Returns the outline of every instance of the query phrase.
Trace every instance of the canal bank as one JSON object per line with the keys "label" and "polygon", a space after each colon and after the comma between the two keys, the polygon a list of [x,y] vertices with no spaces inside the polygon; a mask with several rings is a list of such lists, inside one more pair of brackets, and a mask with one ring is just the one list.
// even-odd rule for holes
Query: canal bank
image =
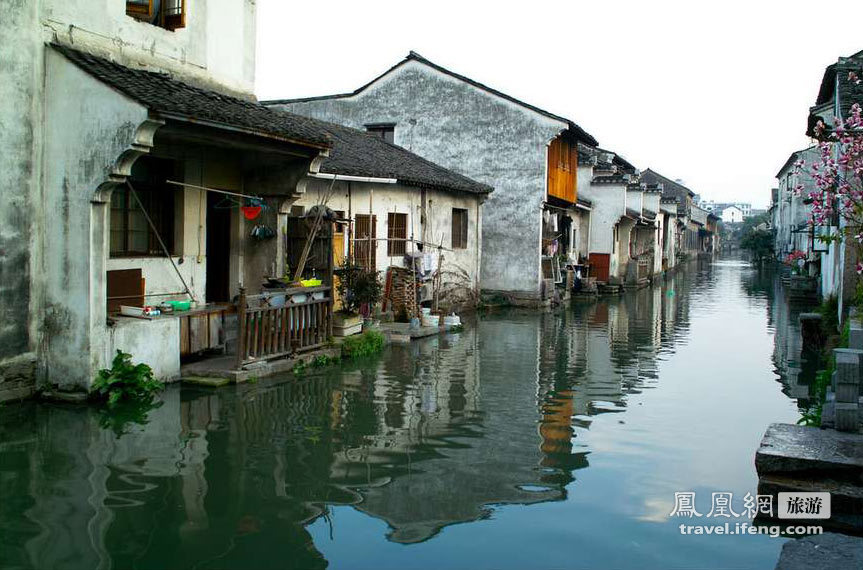
{"label": "canal bank", "polygon": [[129,425],[124,436],[105,429],[96,409],[34,402],[5,406],[0,413],[0,465],[4,476],[0,567],[164,567],[233,568],[293,565],[304,568],[453,568],[644,567],[762,568],[774,566],[784,539],[767,536],[700,536],[680,534],[681,519],[671,516],[677,492],[696,492],[696,509],[706,516],[714,492],[732,492],[735,512],[746,493],[756,494],[757,481],[752,456],[764,431],[771,422],[793,423],[799,416],[788,350],[799,334],[795,309],[785,303],[779,282],[737,260],[691,265],[657,286],[547,312],[501,310],[479,316],[462,331],[388,347],[382,355],[310,373],[214,389],[171,385],[145,425]]}

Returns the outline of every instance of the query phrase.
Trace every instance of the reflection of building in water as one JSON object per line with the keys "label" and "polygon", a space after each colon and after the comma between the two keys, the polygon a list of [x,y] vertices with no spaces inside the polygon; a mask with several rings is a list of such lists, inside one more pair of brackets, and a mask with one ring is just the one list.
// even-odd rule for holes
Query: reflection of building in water
{"label": "reflection of building in water", "polygon": [[[361,445],[336,454],[333,475],[349,484],[359,482],[357,477],[370,471],[393,474],[385,486],[371,486],[360,489],[363,499],[355,508],[386,521],[391,527],[390,540],[409,544],[430,538],[446,525],[486,518],[492,504],[511,503],[526,504],[564,498],[562,485],[547,485],[541,468],[544,458],[536,428],[538,413],[536,398],[538,324],[535,319],[482,321],[467,330],[444,351],[435,341],[414,343],[409,347],[393,347],[394,354],[373,381],[378,431]],[[392,404],[398,402],[400,413],[393,413]]]}
{"label": "reflection of building in water", "polygon": [[588,466],[588,449],[578,438],[597,414],[623,410],[629,395],[655,382],[658,350],[671,350],[687,325],[686,282],[673,280],[661,288],[643,290],[542,315],[514,312],[485,316],[459,334],[389,348],[385,357],[344,364],[301,379],[234,386],[214,391],[173,386],[165,392],[166,404],[151,413],[148,425],[120,438],[99,428],[95,411],[32,404],[22,423],[1,416],[0,472],[3,476],[2,520],[21,520],[14,532],[1,537],[0,565],[53,567],[68,559],[83,567],[189,567],[208,562],[215,566],[275,567],[287,560],[306,569],[326,566],[305,527],[319,518],[336,525],[327,515],[330,504],[350,505],[391,525],[390,540],[409,543],[429,539],[446,525],[483,519],[497,503],[529,504],[564,499],[577,470]]}
{"label": "reflection of building in water", "polygon": [[[149,412],[151,424],[146,430],[137,429],[119,438],[111,431],[100,427],[98,414],[93,410],[76,407],[28,404],[22,408],[26,413],[14,423],[4,418],[2,443],[0,447],[0,465],[10,466],[9,461],[27,463],[31,468],[12,471],[2,478],[4,521],[10,514],[7,509],[16,509],[14,517],[20,521],[17,539],[0,547],[0,566],[51,568],[70,566],[92,568],[109,568],[111,564],[107,547],[112,529],[124,509],[133,509],[151,498],[152,485],[146,479],[176,475],[181,458],[178,454],[179,431],[179,392],[173,391],[165,394],[163,406]],[[144,522],[142,532],[157,527],[158,521]],[[21,440],[15,434],[30,434]],[[11,559],[17,559],[16,564],[6,564]]]}
{"label": "reflection of building in water", "polygon": [[771,273],[767,275],[754,277],[764,282],[757,285],[770,289],[768,317],[768,324],[773,328],[774,340],[773,363],[783,385],[783,390],[788,396],[805,402],[810,396],[810,387],[821,364],[817,355],[807,355],[803,353],[802,337],[799,320],[800,314],[812,309],[804,305],[789,303],[784,286],[778,278]]}

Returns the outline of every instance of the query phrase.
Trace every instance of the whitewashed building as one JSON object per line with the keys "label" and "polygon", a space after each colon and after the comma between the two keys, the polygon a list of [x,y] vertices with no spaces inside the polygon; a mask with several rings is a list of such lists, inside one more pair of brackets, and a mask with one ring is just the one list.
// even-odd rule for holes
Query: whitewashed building
{"label": "whitewashed building", "polygon": [[[6,4],[0,26],[3,64],[0,68],[0,169],[0,376],[0,399],[28,396],[38,387],[55,390],[87,390],[97,370],[108,366],[116,349],[152,365],[160,379],[178,376],[180,353],[190,334],[178,317],[151,320],[114,317],[119,305],[190,299],[202,307],[231,300],[242,285],[254,293],[267,275],[280,274],[277,240],[249,236],[257,225],[278,233],[280,206],[295,196],[297,181],[317,167],[332,145],[323,126],[305,118],[276,112],[255,102],[252,92],[255,64],[255,2],[251,0],[164,0],[160,2],[114,1],[104,2],[46,0]],[[205,312],[191,342],[224,344],[218,327]],[[262,212],[254,222],[246,218],[239,205],[254,196]]]}
{"label": "whitewashed building", "polygon": [[490,298],[502,297],[512,304],[538,305],[548,302],[562,282],[558,267],[561,254],[572,249],[572,235],[580,244],[589,229],[582,226],[589,205],[578,202],[578,144],[596,147],[597,141],[573,121],[527,103],[450,70],[412,52],[407,57],[370,82],[349,93],[297,99],[272,100],[264,103],[306,116],[383,134],[396,144],[449,169],[496,188],[482,208],[483,216],[481,281],[483,293]]}
{"label": "whitewashed building", "polygon": [[325,203],[341,223],[337,224],[333,244],[337,263],[351,253],[356,262],[381,272],[381,279],[390,266],[410,268],[413,256],[424,256],[426,265],[440,270],[444,288],[463,299],[476,297],[480,287],[480,260],[482,256],[482,207],[492,188],[441,167],[389,142],[377,134],[328,123],[324,126],[333,139],[333,147],[317,172],[307,174],[298,185],[297,199],[284,204],[284,215],[307,216],[319,204]]}
{"label": "whitewashed building", "polygon": [[732,205],[731,206],[727,206],[719,210],[719,214],[724,224],[725,223],[741,223],[744,218],[742,210],[736,206]]}

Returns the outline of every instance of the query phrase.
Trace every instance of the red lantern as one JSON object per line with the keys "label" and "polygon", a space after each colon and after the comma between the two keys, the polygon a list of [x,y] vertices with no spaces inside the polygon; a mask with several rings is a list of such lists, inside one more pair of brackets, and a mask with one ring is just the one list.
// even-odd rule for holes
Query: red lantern
{"label": "red lantern", "polygon": [[262,209],[262,206],[242,206],[241,209],[246,219],[252,220],[258,217]]}

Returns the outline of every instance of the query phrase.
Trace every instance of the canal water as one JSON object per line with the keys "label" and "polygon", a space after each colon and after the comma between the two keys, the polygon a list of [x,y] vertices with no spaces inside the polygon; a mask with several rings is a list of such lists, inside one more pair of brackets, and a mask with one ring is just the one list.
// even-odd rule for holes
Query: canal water
{"label": "canal water", "polygon": [[795,422],[799,417],[797,398],[808,396],[806,374],[800,374],[799,307],[788,306],[778,278],[735,260],[693,264],[661,284],[616,298],[580,303],[544,313],[510,310],[483,314],[459,333],[389,348],[380,357],[272,381],[215,389],[170,386],[144,424],[121,424],[91,408],[29,402],[0,408],[0,567],[49,569],[402,568],[773,568],[785,538],[681,535],[678,524],[718,521],[671,518],[675,492],[696,492],[696,509],[705,516],[711,510],[711,492],[733,492],[732,509],[741,512],[744,494],[756,494],[755,449],[770,422]]}

